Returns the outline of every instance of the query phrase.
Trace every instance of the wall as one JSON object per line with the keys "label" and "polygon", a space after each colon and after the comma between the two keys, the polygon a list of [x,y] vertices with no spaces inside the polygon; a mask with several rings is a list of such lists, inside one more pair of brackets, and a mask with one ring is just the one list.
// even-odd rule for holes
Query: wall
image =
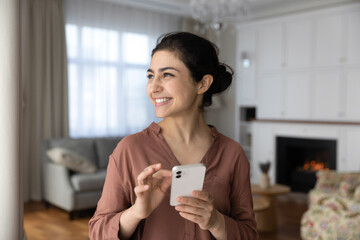
{"label": "wall", "polygon": [[[360,155],[359,147],[360,137],[360,43],[360,3],[348,5],[340,5],[335,7],[318,9],[239,24],[238,47],[238,56],[242,51],[251,53],[253,64],[250,70],[242,69],[240,61],[236,63],[241,76],[238,91],[241,95],[237,100],[237,106],[243,106],[252,105],[257,107],[257,116],[261,120],[252,124],[252,136],[251,157],[252,165],[252,182],[258,182],[260,171],[258,167],[259,162],[270,160],[272,164],[270,175],[274,183],[276,165],[275,139],[277,135],[297,137],[322,138],[330,138],[338,141],[337,150],[337,161],[338,171],[360,171],[359,159]],[[243,123],[237,120],[235,129],[240,129]]]}
{"label": "wall", "polygon": [[[237,77],[236,72],[235,73],[232,84],[230,86],[224,93],[219,96],[215,96],[214,102],[220,102],[221,106],[208,109],[205,113],[205,118],[208,124],[216,126],[217,130],[223,134],[235,140],[236,136],[234,129],[236,118],[235,114],[236,92],[236,81]],[[235,71],[236,61],[236,34],[235,30],[233,26],[229,26],[218,36],[213,32],[209,33],[208,38],[215,43],[216,43],[219,48],[220,52],[219,57],[220,61],[225,63],[231,67]]]}

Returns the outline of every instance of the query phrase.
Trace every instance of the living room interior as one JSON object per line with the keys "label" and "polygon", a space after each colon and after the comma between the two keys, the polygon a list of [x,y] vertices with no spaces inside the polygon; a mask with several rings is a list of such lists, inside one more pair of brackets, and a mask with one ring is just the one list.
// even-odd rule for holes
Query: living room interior
{"label": "living room interior", "polygon": [[[205,111],[206,121],[225,135],[241,143],[251,165],[251,179],[255,214],[261,239],[360,239],[360,0],[306,0],[302,1],[280,0],[206,1],[192,0],[52,0],[45,4],[43,0],[4,0],[0,6],[0,21],[5,30],[0,35],[2,47],[0,98],[2,148],[6,162],[1,174],[4,193],[3,205],[9,206],[0,218],[2,229],[0,239],[88,239],[87,225],[101,192],[108,156],[121,138],[144,128],[153,121],[158,121],[146,96],[146,72],[150,59],[150,53],[160,34],[173,31],[188,31],[208,38],[220,48],[220,59],[235,70],[232,86],[225,94],[215,97],[213,106]],[[47,151],[57,147],[65,148],[91,161],[94,169],[84,172],[54,163]],[[90,83],[84,84],[85,79],[92,79]]]}

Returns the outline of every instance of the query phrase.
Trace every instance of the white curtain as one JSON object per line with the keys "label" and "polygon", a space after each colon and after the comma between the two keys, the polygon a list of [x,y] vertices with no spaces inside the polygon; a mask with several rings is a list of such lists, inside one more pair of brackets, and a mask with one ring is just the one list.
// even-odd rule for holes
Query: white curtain
{"label": "white curtain", "polygon": [[42,139],[62,137],[68,136],[68,106],[67,83],[67,69],[65,39],[64,16],[63,0],[21,0],[21,39],[22,49],[21,53],[22,63],[22,77],[21,79],[23,103],[21,141],[22,139],[22,155],[24,159],[24,200],[32,199],[35,200],[41,200],[41,166],[42,158],[40,150]]}
{"label": "white curtain", "polygon": [[66,29],[68,53],[70,134],[73,137],[106,136],[131,134],[144,128],[153,121],[157,121],[153,107],[146,93],[146,86],[147,82],[146,71],[149,66],[151,50],[155,47],[157,38],[164,33],[181,30],[181,18],[177,16],[125,6],[119,4],[102,1],[82,0],[66,0]]}

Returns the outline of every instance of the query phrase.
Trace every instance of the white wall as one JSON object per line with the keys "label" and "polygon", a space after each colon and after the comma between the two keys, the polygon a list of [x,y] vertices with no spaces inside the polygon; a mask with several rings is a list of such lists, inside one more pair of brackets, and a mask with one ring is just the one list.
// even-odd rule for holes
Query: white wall
{"label": "white wall", "polygon": [[[236,71],[231,86],[224,93],[219,96],[216,96],[220,102],[221,106],[217,108],[213,108],[209,109],[205,112],[205,118],[208,124],[216,126],[217,130],[223,134],[233,139],[236,137],[234,129],[236,117],[235,115],[236,91],[235,84],[237,76],[236,75]],[[220,32],[220,36],[217,37],[215,33],[209,33],[209,40],[213,41],[219,48],[220,52],[219,57],[220,61],[225,63],[231,67],[235,72],[236,60],[236,32],[232,26],[228,26],[224,31],[225,32]]]}

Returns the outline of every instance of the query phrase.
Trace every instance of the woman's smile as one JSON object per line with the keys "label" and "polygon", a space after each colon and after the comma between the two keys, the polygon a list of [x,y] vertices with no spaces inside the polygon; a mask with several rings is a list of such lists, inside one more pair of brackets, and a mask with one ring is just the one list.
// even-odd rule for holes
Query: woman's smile
{"label": "woman's smile", "polygon": [[155,98],[155,107],[158,107],[163,106],[169,103],[172,99],[173,98]]}

